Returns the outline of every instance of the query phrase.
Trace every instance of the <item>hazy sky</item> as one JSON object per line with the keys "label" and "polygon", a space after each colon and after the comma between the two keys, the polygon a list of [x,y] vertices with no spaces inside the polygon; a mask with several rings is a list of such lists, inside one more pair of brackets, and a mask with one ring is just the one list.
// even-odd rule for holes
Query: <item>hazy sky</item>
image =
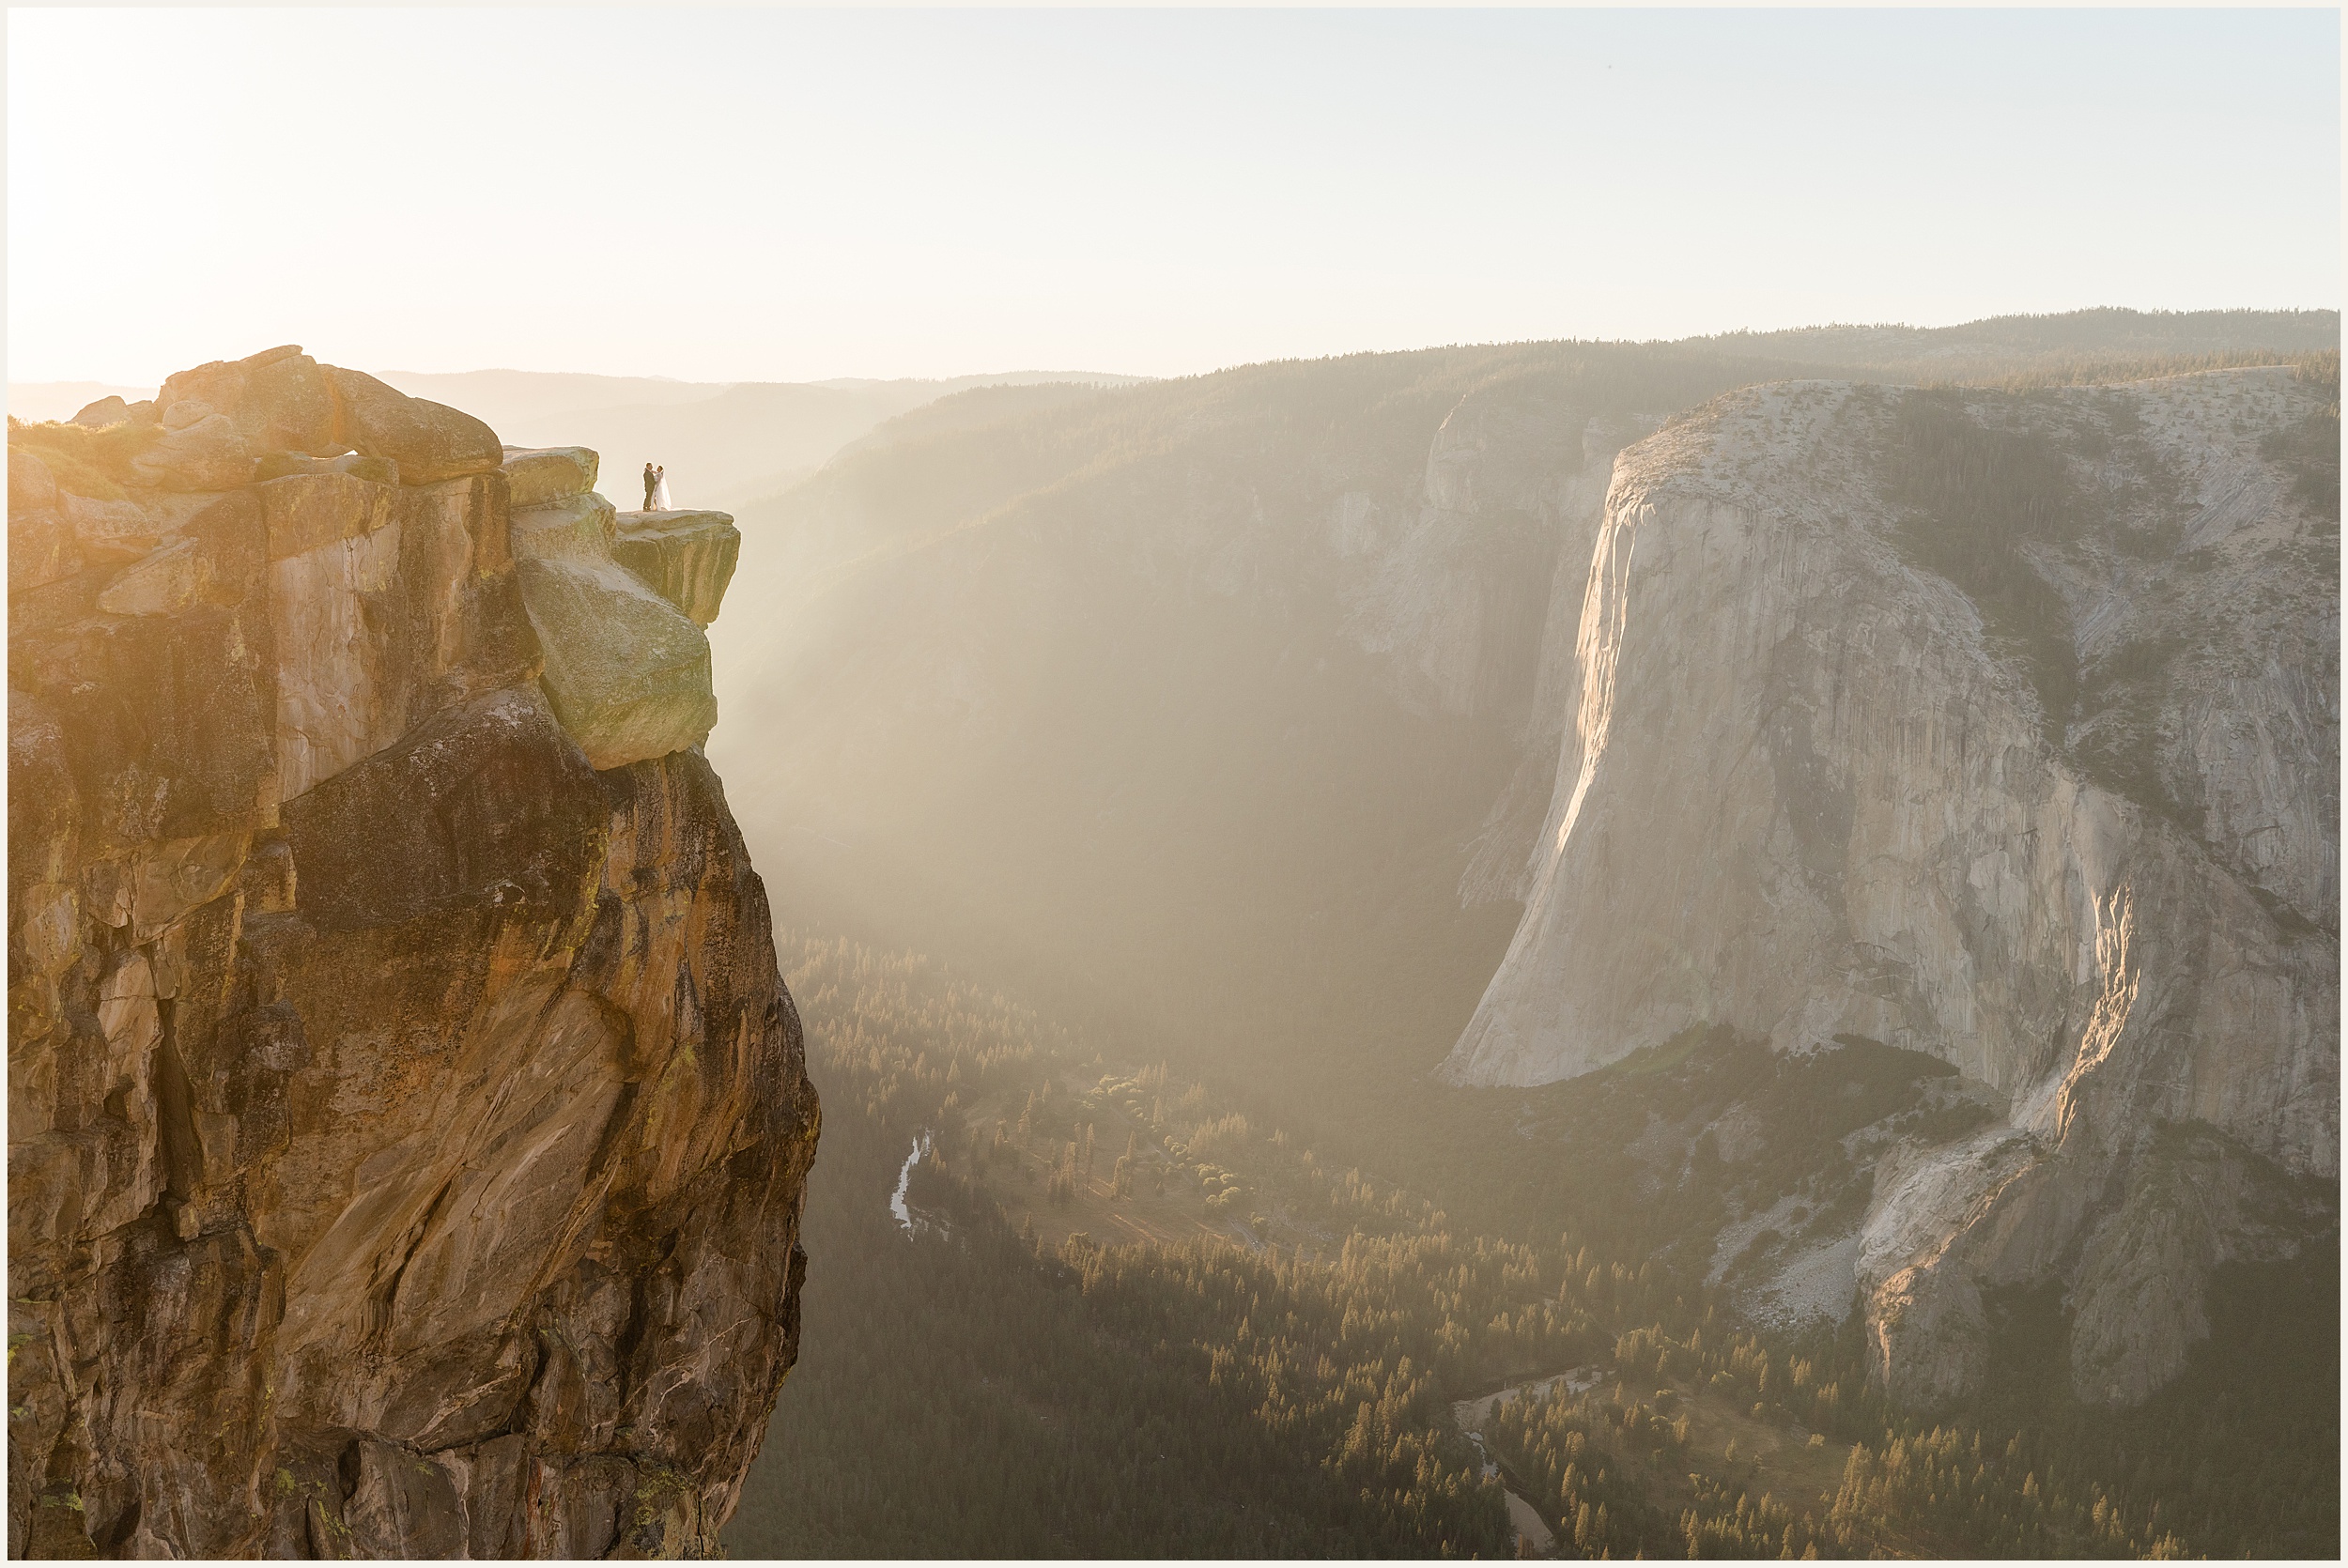
{"label": "hazy sky", "polygon": [[1495,339],[1660,336],[1853,319],[1926,324],[2106,303],[2173,308],[2340,304],[2340,43],[2338,12],[1360,12],[11,9],[8,19],[8,377],[150,384],[170,369],[294,340],[332,362],[425,371],[520,366],[727,380],[950,374],[1032,366],[1172,374],[1267,358]]}

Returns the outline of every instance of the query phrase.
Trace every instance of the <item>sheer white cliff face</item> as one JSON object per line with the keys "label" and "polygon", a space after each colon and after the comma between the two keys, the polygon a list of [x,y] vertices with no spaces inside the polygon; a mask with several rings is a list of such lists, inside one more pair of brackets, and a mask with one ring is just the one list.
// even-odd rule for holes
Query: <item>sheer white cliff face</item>
{"label": "sheer white cliff face", "polygon": [[[2279,372],[2234,372],[2059,395],[2037,413],[2004,399],[1973,418],[2119,425],[2125,439],[2067,461],[2083,492],[2110,501],[2083,537],[2031,555],[2062,597],[2087,695],[2059,746],[2028,674],[1964,592],[1904,559],[1877,460],[1900,393],[1800,383],[1738,393],[1624,453],[1614,467],[1575,632],[1569,724],[1516,940],[1444,1069],[1454,1082],[1530,1084],[1585,1073],[1696,1023],[1726,1022],[1798,1051],[1849,1033],[1934,1053],[2007,1095],[2006,1125],[1877,1181],[1857,1263],[1893,1387],[1925,1401],[1960,1394],[1979,1376],[1982,1286],[2067,1274],[2080,1316],[2073,1373],[2088,1397],[2136,1398],[2177,1370],[2188,1332],[2132,1329],[2158,1264],[2116,1251],[2105,1186],[2162,1124],[2201,1122],[2290,1171],[2338,1171],[2338,578],[2319,563],[2325,527],[2260,453],[2261,438],[2307,414],[2312,393]],[[2152,763],[2138,800],[2096,780],[2074,754],[2113,725],[2133,725]],[[2177,1253],[2189,1279],[2244,1243],[2208,1219]],[[2167,664],[2137,687],[2097,679],[2131,648],[2155,647]]]}

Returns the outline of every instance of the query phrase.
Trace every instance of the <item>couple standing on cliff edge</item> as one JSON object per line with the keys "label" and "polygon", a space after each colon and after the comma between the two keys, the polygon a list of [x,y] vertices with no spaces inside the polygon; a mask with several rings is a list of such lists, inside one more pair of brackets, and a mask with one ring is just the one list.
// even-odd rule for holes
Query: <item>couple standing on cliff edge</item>
{"label": "couple standing on cliff edge", "polygon": [[665,466],[657,467],[647,461],[643,470],[644,499],[643,511],[665,511],[673,510],[665,479]]}

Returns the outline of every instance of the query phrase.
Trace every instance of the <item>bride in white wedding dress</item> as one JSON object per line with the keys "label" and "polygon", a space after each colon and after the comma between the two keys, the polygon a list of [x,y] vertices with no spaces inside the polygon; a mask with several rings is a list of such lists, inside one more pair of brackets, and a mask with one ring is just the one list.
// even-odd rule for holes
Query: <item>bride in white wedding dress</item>
{"label": "bride in white wedding dress", "polygon": [[665,475],[665,465],[655,469],[655,483],[651,509],[657,511],[667,511],[673,510],[671,494]]}

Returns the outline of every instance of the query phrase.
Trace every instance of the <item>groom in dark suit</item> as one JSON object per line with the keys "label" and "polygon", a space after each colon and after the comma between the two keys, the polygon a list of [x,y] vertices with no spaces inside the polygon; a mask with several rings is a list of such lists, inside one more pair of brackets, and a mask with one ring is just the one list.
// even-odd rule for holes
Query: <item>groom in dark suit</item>
{"label": "groom in dark suit", "polygon": [[653,464],[648,461],[644,466],[642,477],[643,483],[643,510],[650,511],[653,507],[657,481]]}

